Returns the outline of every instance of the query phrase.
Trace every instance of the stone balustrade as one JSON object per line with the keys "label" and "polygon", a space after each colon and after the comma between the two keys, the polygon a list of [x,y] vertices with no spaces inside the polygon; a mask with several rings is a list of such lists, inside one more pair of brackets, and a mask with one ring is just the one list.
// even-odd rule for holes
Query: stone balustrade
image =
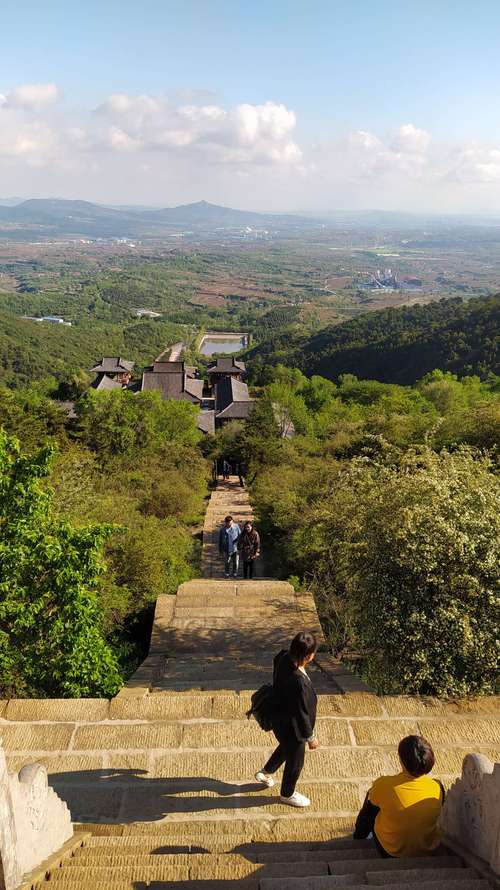
{"label": "stone balustrade", "polygon": [[62,846],[73,834],[71,817],[67,806],[48,785],[46,768],[36,763],[24,766],[18,774],[8,774],[4,750],[0,747],[0,890],[16,890],[24,876]]}
{"label": "stone balustrade", "polygon": [[448,792],[441,816],[441,828],[444,839],[448,839],[463,850],[467,851],[487,865],[496,877],[500,877],[500,763],[494,763],[483,754],[469,754],[464,758],[461,778],[457,779]]}

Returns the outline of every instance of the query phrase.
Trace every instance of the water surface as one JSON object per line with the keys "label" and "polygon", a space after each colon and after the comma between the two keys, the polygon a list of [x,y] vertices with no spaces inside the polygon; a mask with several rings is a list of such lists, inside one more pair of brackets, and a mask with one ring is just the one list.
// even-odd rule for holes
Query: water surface
{"label": "water surface", "polygon": [[232,353],[240,351],[246,344],[246,338],[243,336],[237,339],[235,338],[228,339],[223,337],[219,338],[211,337],[204,340],[200,349],[201,354],[209,356],[218,353]]}

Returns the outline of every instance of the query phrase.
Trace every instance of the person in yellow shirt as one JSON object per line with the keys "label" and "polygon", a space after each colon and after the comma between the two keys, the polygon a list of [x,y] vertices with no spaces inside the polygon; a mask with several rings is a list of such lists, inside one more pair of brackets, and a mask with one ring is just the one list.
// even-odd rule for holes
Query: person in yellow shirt
{"label": "person in yellow shirt", "polygon": [[427,740],[420,736],[411,735],[402,739],[397,748],[402,770],[398,775],[383,776],[375,780],[357,817],[354,835],[355,839],[367,838],[372,834],[379,853],[385,857],[404,857],[428,855],[440,845],[440,837],[437,824],[444,798],[444,788],[439,781],[429,776],[435,761],[433,750]]}

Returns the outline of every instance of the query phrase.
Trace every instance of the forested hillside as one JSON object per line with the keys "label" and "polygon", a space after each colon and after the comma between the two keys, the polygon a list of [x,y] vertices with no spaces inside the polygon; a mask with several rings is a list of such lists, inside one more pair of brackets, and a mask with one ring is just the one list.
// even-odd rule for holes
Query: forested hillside
{"label": "forested hillside", "polygon": [[310,337],[305,336],[296,324],[272,334],[252,351],[255,378],[265,380],[270,366],[280,363],[301,368],[306,374],[318,374],[333,380],[348,372],[364,379],[375,379],[388,383],[411,384],[433,370],[439,369],[462,375],[476,374],[484,378],[491,372],[499,373],[500,295],[463,302],[457,298],[429,304],[372,312],[340,325],[327,327]]}
{"label": "forested hillside", "polygon": [[179,325],[166,322],[141,320],[122,325],[93,321],[85,322],[76,327],[28,321],[0,312],[0,383],[12,387],[20,387],[41,378],[54,377],[57,381],[68,380],[74,375],[91,368],[102,355],[120,355],[141,365],[147,364],[169,345],[186,336],[186,329]]}

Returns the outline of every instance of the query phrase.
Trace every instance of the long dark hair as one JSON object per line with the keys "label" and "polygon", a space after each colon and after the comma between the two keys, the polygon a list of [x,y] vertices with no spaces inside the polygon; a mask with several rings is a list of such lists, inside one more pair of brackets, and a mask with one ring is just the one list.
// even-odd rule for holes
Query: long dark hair
{"label": "long dark hair", "polygon": [[289,654],[292,661],[298,666],[302,665],[310,655],[316,652],[318,647],[317,641],[315,636],[312,632],[304,631],[296,635],[291,642],[289,650]]}

